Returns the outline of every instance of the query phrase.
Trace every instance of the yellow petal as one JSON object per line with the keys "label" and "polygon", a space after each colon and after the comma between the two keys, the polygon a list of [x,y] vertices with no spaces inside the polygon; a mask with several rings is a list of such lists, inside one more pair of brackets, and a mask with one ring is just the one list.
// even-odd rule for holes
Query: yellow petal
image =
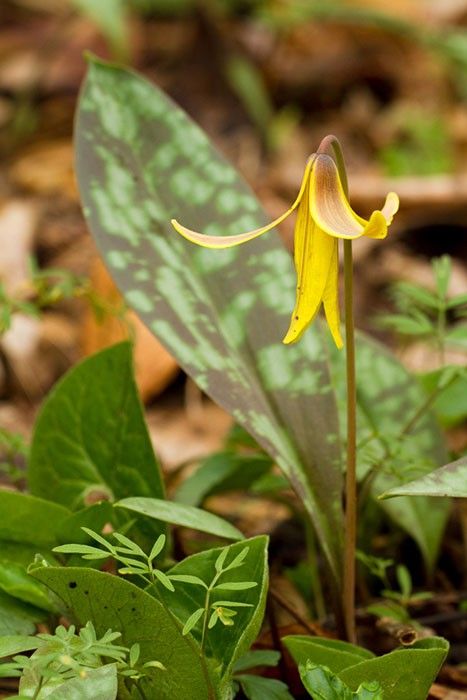
{"label": "yellow petal", "polygon": [[215,249],[222,249],[232,247],[249,241],[269,231],[282,222],[297,208],[301,201],[309,179],[309,175],[313,160],[314,159],[310,158],[305,169],[301,184],[300,190],[295,201],[289,209],[274,221],[263,227],[244,233],[227,236],[215,236],[199,233],[185,227],[176,220],[172,218],[171,223],[175,230],[189,241],[204,247]]}
{"label": "yellow petal", "polygon": [[[394,214],[399,210],[399,198],[397,194],[391,191],[387,196],[383,208],[379,211],[374,211],[369,221],[368,221],[358,216],[357,218],[364,227],[364,235],[368,237],[380,239],[385,237],[387,233],[387,228],[392,222]],[[381,214],[386,222],[386,226],[384,226],[384,222],[379,218]]]}
{"label": "yellow petal", "polygon": [[341,184],[337,167],[333,159],[329,155],[319,154],[315,159],[310,179],[311,183],[310,192],[310,208],[312,216],[320,228],[328,234],[336,238],[351,239],[359,238],[364,235],[374,238],[384,238],[387,234],[387,229],[398,206],[398,196],[394,193],[390,193],[382,210],[378,210],[373,213],[368,221],[359,216],[352,210]]}
{"label": "yellow petal", "polygon": [[316,316],[321,304],[328,280],[330,266],[337,241],[320,230],[310,216],[309,212],[307,190],[299,207],[295,228],[294,245],[294,258],[297,276],[297,282],[296,301],[289,328],[283,340],[286,345],[297,341]]}
{"label": "yellow petal", "polygon": [[323,296],[323,302],[327,323],[336,345],[340,350],[343,346],[343,342],[340,329],[340,321],[338,275],[339,270],[338,247],[338,241],[334,238],[334,249],[331,261],[326,285]]}

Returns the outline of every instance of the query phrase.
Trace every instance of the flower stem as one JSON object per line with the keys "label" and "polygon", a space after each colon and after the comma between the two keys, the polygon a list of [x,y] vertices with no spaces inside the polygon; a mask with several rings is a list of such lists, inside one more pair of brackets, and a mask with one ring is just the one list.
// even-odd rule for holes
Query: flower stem
{"label": "flower stem", "polygon": [[346,359],[347,411],[347,448],[345,498],[345,532],[344,565],[343,604],[347,640],[355,644],[356,640],[355,617],[355,576],[356,554],[357,516],[356,454],[356,388],[355,365],[355,348],[353,306],[353,277],[352,240],[344,240],[344,285],[345,307]]}

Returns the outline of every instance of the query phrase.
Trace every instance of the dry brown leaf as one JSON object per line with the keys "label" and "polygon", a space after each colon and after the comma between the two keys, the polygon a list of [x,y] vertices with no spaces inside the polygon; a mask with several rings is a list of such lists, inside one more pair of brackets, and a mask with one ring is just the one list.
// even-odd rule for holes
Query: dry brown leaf
{"label": "dry brown leaf", "polygon": [[16,186],[27,191],[42,195],[64,194],[75,200],[78,196],[73,167],[73,147],[70,140],[59,140],[37,144],[23,153],[15,162],[10,171],[11,179]]}
{"label": "dry brown leaf", "polygon": [[204,421],[201,429],[198,416],[195,426],[191,421],[184,408],[173,404],[163,398],[157,405],[148,409],[146,415],[149,431],[157,452],[167,472],[173,471],[182,464],[194,462],[222,448],[226,435],[232,424],[232,418],[225,411],[209,400],[203,400]]}

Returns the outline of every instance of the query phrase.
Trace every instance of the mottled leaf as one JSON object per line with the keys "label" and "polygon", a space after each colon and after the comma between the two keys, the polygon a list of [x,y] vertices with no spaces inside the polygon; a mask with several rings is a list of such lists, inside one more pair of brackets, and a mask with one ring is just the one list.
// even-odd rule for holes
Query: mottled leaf
{"label": "mottled leaf", "polygon": [[467,498],[467,456],[456,461],[446,465],[420,478],[400,486],[391,489],[382,494],[379,498],[383,499],[400,496],[458,497],[463,498]]}
{"label": "mottled leaf", "polygon": [[[382,502],[377,500],[378,495],[389,488],[402,485],[420,475],[428,473],[447,460],[447,450],[440,430],[433,413],[429,410],[407,431],[409,424],[426,402],[427,398],[415,377],[411,376],[392,353],[379,343],[360,333],[357,337],[357,349],[358,453],[358,476],[362,488],[367,489],[394,521],[416,540],[428,566],[432,568],[436,559],[449,510],[449,502],[440,500],[435,503],[424,498],[402,499],[392,502]],[[345,427],[345,373],[340,354],[330,345],[331,364],[339,400],[341,424]],[[428,520],[431,527],[425,527]]]}
{"label": "mottled leaf", "polygon": [[262,225],[266,219],[256,199],[231,166],[214,150],[205,134],[159,90],[135,74],[95,60],[91,64],[80,102],[76,133],[77,174],[86,219],[114,279],[127,300],[203,390],[226,409],[258,440],[284,471],[312,519],[325,554],[338,582],[341,576],[342,540],[342,474],[336,410],[326,362],[326,353],[318,327],[313,327],[299,344],[287,348],[281,343],[294,303],[295,278],[291,260],[274,232],[247,245],[217,252],[198,248],[181,238],[169,225],[172,217],[211,234],[225,235]]}

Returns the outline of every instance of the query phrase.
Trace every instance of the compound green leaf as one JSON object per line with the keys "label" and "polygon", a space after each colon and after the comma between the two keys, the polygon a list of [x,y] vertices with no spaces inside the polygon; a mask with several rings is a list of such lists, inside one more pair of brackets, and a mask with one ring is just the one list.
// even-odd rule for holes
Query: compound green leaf
{"label": "compound green leaf", "polygon": [[[110,664],[94,669],[88,669],[83,677],[77,677],[62,683],[55,683],[49,687],[45,686],[38,696],[38,700],[84,700],[115,700],[117,697],[118,685],[117,672],[115,664]],[[37,677],[26,670],[20,682],[20,692],[27,698],[32,698],[37,687]]]}
{"label": "compound green leaf", "polygon": [[83,508],[89,495],[112,500],[132,495],[163,497],[163,484],[144,419],[133,375],[130,343],[121,343],[88,358],[72,369],[55,387],[46,399],[36,423],[32,442],[29,470],[29,485],[32,493],[74,509]]}
{"label": "compound green leaf", "polygon": [[325,347],[318,327],[311,328],[299,344],[287,347],[281,343],[294,303],[295,278],[290,258],[274,232],[243,246],[215,252],[195,247],[174,232],[169,222],[173,216],[192,227],[214,234],[224,235],[263,225],[265,217],[255,197],[233,169],[212,147],[206,135],[164,94],[138,75],[93,59],[81,96],[76,127],[77,175],[86,219],[111,273],[129,303],[206,393],[232,413],[237,422],[246,428],[282,468],[313,521],[319,540],[339,587],[342,555],[342,473],[335,402],[327,367]]}
{"label": "compound green leaf", "polygon": [[189,636],[181,636],[182,626],[154,597],[127,581],[106,573],[75,567],[63,568],[48,567],[34,570],[34,576],[46,585],[64,601],[72,618],[82,625],[89,620],[93,622],[97,635],[102,635],[109,629],[122,632],[121,644],[128,647],[138,642],[140,649],[140,662],[159,661],[166,667],[166,671],[160,671],[151,681],[142,679],[141,683],[147,697],[156,697],[161,700],[173,700],[178,697],[194,700],[214,700],[214,692],[208,670],[203,667],[197,646]]}
{"label": "compound green leaf", "polygon": [[[224,567],[228,566],[243,550],[249,548],[242,565],[231,569],[221,576],[220,583],[227,582],[255,581],[258,585],[244,590],[227,591],[219,589],[211,592],[211,603],[227,600],[242,604],[241,608],[232,606],[236,613],[233,626],[218,624],[206,634],[206,654],[221,665],[221,675],[229,683],[235,662],[248,650],[258,634],[263,618],[266,599],[268,580],[267,551],[268,537],[261,536],[230,545],[223,549],[211,549],[188,557],[170,569],[166,574],[194,574],[209,585],[216,571],[215,563],[222,551],[226,551]],[[196,609],[204,607],[206,591],[203,587],[176,581],[176,594],[172,596],[169,592],[161,589],[160,593],[183,625]],[[200,623],[190,631],[193,639],[200,643],[202,624]]]}
{"label": "compound green leaf", "polygon": [[382,494],[379,498],[384,499],[399,496],[407,496],[452,497],[467,498],[467,456],[448,464],[420,478],[389,490]]}

